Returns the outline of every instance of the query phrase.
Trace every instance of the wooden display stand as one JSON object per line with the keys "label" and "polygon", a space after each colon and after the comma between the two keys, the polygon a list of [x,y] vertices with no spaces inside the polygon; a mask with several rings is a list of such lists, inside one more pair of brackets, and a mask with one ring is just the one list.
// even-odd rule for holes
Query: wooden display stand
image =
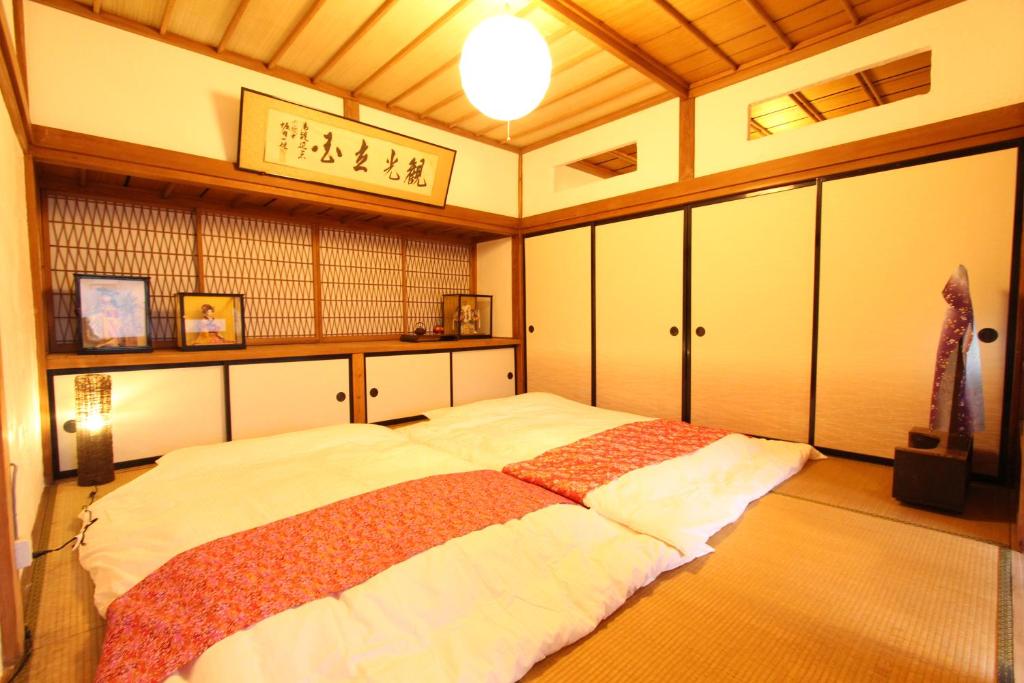
{"label": "wooden display stand", "polygon": [[895,448],[892,495],[903,502],[938,508],[958,513],[963,512],[971,468],[972,454],[972,438],[959,435],[919,428],[910,431],[907,448]]}

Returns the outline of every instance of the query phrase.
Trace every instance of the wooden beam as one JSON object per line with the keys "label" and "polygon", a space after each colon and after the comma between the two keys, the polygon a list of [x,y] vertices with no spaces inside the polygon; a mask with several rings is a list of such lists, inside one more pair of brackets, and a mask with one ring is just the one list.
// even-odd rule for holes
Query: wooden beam
{"label": "wooden beam", "polygon": [[543,4],[594,42],[610,52],[627,64],[679,97],[688,97],[689,85],[683,78],[627,40],[570,0],[542,0]]}
{"label": "wooden beam", "polygon": [[566,164],[569,167],[600,178],[605,179],[617,176],[619,174],[614,171],[605,167],[592,163],[586,160],[581,160]]}
{"label": "wooden beam", "polygon": [[287,36],[266,65],[271,69],[275,68],[289,48],[290,48],[305,29],[309,25],[327,0],[316,0],[307,12]]}
{"label": "wooden beam", "polygon": [[838,0],[844,10],[850,19],[853,25],[859,24],[861,20],[850,0]]}
{"label": "wooden beam", "polygon": [[176,183],[167,183],[165,187],[160,194],[163,199],[169,199],[176,188]]}
{"label": "wooden beam", "polygon": [[28,97],[22,70],[20,66],[14,36],[7,22],[6,13],[0,11],[0,98],[3,102],[22,151],[27,152],[31,139],[31,126],[29,122]]}
{"label": "wooden beam", "polygon": [[745,0],[747,5],[751,8],[758,17],[776,36],[783,44],[787,50],[792,50],[794,46],[793,41],[784,33],[775,20],[773,20],[764,8],[760,4],[757,0]]}
{"label": "wooden beam", "polygon": [[176,0],[166,0],[164,11],[159,28],[160,35],[165,35],[167,32],[170,20],[175,6]]}
{"label": "wooden beam", "polygon": [[612,150],[606,153],[610,154],[615,157],[633,164],[637,164],[637,156],[622,152],[619,150]]}
{"label": "wooden beam", "polygon": [[93,0],[92,5],[92,11],[97,14],[101,13],[102,4],[102,0]]}
{"label": "wooden beam", "polygon": [[804,96],[800,91],[790,93],[789,98],[813,120],[817,122],[825,120],[824,116],[813,104],[809,99]]}
{"label": "wooden beam", "polygon": [[[628,106],[620,110],[595,118],[569,129],[561,131],[522,146],[520,149],[523,154],[592,129],[602,125],[675,98],[672,93],[663,93]],[[548,124],[544,127],[551,127],[558,122]]]}
{"label": "wooden beam", "polygon": [[870,78],[866,76],[865,72],[858,72],[853,75],[862,89],[868,96],[871,100],[874,106],[879,106],[885,103],[884,96],[879,92]]}
{"label": "wooden beam", "polygon": [[751,117],[749,120],[750,127],[754,128],[758,132],[763,136],[767,136],[772,134],[771,130],[767,128]]}
{"label": "wooden beam", "polygon": [[358,121],[360,117],[360,106],[357,101],[349,98],[344,98],[344,117],[354,121]]}
{"label": "wooden beam", "polygon": [[734,71],[738,69],[738,64],[731,59],[720,47],[713,42],[698,29],[673,5],[667,0],[654,0],[655,3],[667,13],[692,37],[699,42],[708,50],[721,60],[728,64],[730,68]]}
{"label": "wooden beam", "polygon": [[251,1],[252,0],[239,0],[239,3],[230,21],[216,47],[216,53],[222,53],[225,49],[226,45],[233,36]]}
{"label": "wooden beam", "polygon": [[442,28],[453,18],[474,0],[459,0],[458,2],[388,60],[352,89],[353,95],[358,95],[359,92]]}
{"label": "wooden beam", "polygon": [[394,4],[396,0],[385,0],[358,29],[351,35],[313,76],[312,80],[315,84],[320,81],[327,72],[334,68],[337,64],[368,31],[379,22]]}
{"label": "wooden beam", "polygon": [[78,186],[83,188],[87,186],[88,182],[88,171],[85,169],[78,169]]}
{"label": "wooden beam", "polygon": [[695,148],[696,144],[695,125],[695,104],[692,98],[680,101],[679,142],[679,181],[693,179],[695,171]]}

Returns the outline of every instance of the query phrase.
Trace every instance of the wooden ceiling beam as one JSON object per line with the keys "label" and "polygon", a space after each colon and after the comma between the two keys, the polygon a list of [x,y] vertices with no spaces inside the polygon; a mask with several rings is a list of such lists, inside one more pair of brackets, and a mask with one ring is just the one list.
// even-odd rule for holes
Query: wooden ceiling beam
{"label": "wooden ceiling beam", "polygon": [[591,40],[610,52],[628,65],[679,97],[688,98],[689,84],[683,78],[614,31],[570,0],[542,0],[543,4]]}
{"label": "wooden ceiling beam", "polygon": [[474,0],[459,0],[458,2],[388,60],[352,89],[353,94],[357,95],[365,87],[376,79],[442,28],[456,15],[467,7]]}
{"label": "wooden ceiling beam", "polygon": [[745,0],[747,5],[751,8],[758,17],[775,35],[784,45],[787,50],[792,50],[795,44],[793,42],[770,16],[757,0]]}
{"label": "wooden ceiling beam", "polygon": [[294,43],[305,29],[312,21],[323,6],[327,0],[316,0],[303,17],[289,33],[285,39],[278,48],[267,64],[268,68],[272,69],[276,67],[287,51]]}
{"label": "wooden ceiling beam", "polygon": [[857,25],[860,23],[861,19],[854,8],[850,0],[839,0],[839,2],[851,21],[853,25]]}
{"label": "wooden ceiling beam", "polygon": [[809,99],[800,92],[796,92],[790,93],[789,97],[796,103],[798,107],[806,113],[810,118],[816,122],[824,121],[825,117],[814,105]]}
{"label": "wooden ceiling beam", "polygon": [[355,44],[381,20],[394,4],[396,0],[384,0],[380,6],[372,13],[313,76],[312,81],[317,84],[326,73],[333,69]]}
{"label": "wooden ceiling beam", "polygon": [[767,128],[758,122],[754,118],[749,119],[750,126],[762,135],[767,136],[772,134],[771,130]]}
{"label": "wooden ceiling beam", "polygon": [[868,96],[871,100],[874,106],[879,106],[885,103],[883,95],[879,92],[870,78],[866,76],[865,72],[857,72],[854,75],[861,88]]}
{"label": "wooden ceiling beam", "polygon": [[176,0],[166,0],[166,2],[159,29],[160,35],[165,35],[167,32],[171,17],[175,6]]}
{"label": "wooden ceiling beam", "polygon": [[219,53],[223,52],[227,43],[234,34],[251,1],[252,0],[239,0],[239,3],[229,23],[216,47],[216,51]]}
{"label": "wooden ceiling beam", "polygon": [[631,164],[636,165],[637,161],[636,155],[632,155],[618,150],[612,150],[606,153]]}
{"label": "wooden ceiling beam", "polygon": [[688,34],[700,43],[722,61],[728,64],[730,68],[734,71],[738,70],[739,66],[717,45],[695,26],[668,0],[654,0],[654,2],[673,18]]}
{"label": "wooden ceiling beam", "polygon": [[580,160],[566,165],[571,168],[605,179],[617,176],[618,174],[612,170],[585,160]]}

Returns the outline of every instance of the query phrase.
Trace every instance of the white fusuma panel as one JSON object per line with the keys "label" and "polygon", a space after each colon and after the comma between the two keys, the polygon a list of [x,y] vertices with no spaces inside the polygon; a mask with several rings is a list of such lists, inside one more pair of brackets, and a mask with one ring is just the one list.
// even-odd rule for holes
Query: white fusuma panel
{"label": "white fusuma panel", "polygon": [[453,405],[461,405],[481,400],[511,396],[515,394],[515,348],[502,348],[452,352],[452,391]]}
{"label": "white fusuma panel", "polygon": [[366,356],[365,363],[366,398],[367,421],[371,423],[420,415],[425,411],[450,405],[451,396],[450,381],[450,353],[409,353],[396,355]]}

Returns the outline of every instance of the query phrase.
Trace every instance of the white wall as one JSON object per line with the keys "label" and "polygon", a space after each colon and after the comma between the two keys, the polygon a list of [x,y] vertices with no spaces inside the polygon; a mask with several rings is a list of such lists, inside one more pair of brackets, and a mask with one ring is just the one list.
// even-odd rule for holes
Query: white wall
{"label": "white wall", "polygon": [[511,337],[513,333],[512,282],[512,238],[502,238],[494,240],[478,243],[476,247],[477,265],[477,278],[476,289],[477,293],[492,295],[493,337]]}
{"label": "white wall", "polygon": [[[527,153],[523,157],[523,216],[529,216],[676,182],[679,178],[679,100],[673,99]],[[637,146],[638,168],[635,172],[586,184],[566,182],[564,169],[558,170],[561,166],[636,142]],[[555,182],[562,175],[562,182]]]}
{"label": "white wall", "polygon": [[[236,161],[240,88],[246,87],[313,108],[341,114],[344,106],[341,98],[35,3],[25,2],[26,44],[32,121],[37,124],[228,161]],[[362,107],[361,118],[370,123],[458,150],[449,197],[448,204],[513,216],[517,214],[517,154]]]}
{"label": "white wall", "polygon": [[5,415],[2,431],[11,462],[17,464],[16,497],[17,532],[20,538],[30,538],[43,489],[43,458],[41,442],[33,298],[28,256],[29,252],[24,164],[24,157],[8,115],[4,107],[0,120],[0,242],[3,246],[0,250],[0,357],[3,373],[2,393]]}
{"label": "white wall", "polygon": [[[1024,0],[966,0],[945,9],[697,98],[696,106],[695,175],[701,176],[962,116],[1024,101]],[[755,140],[747,141],[747,112],[750,104],[903,56],[930,49],[932,53],[931,92],[847,116]]]}

